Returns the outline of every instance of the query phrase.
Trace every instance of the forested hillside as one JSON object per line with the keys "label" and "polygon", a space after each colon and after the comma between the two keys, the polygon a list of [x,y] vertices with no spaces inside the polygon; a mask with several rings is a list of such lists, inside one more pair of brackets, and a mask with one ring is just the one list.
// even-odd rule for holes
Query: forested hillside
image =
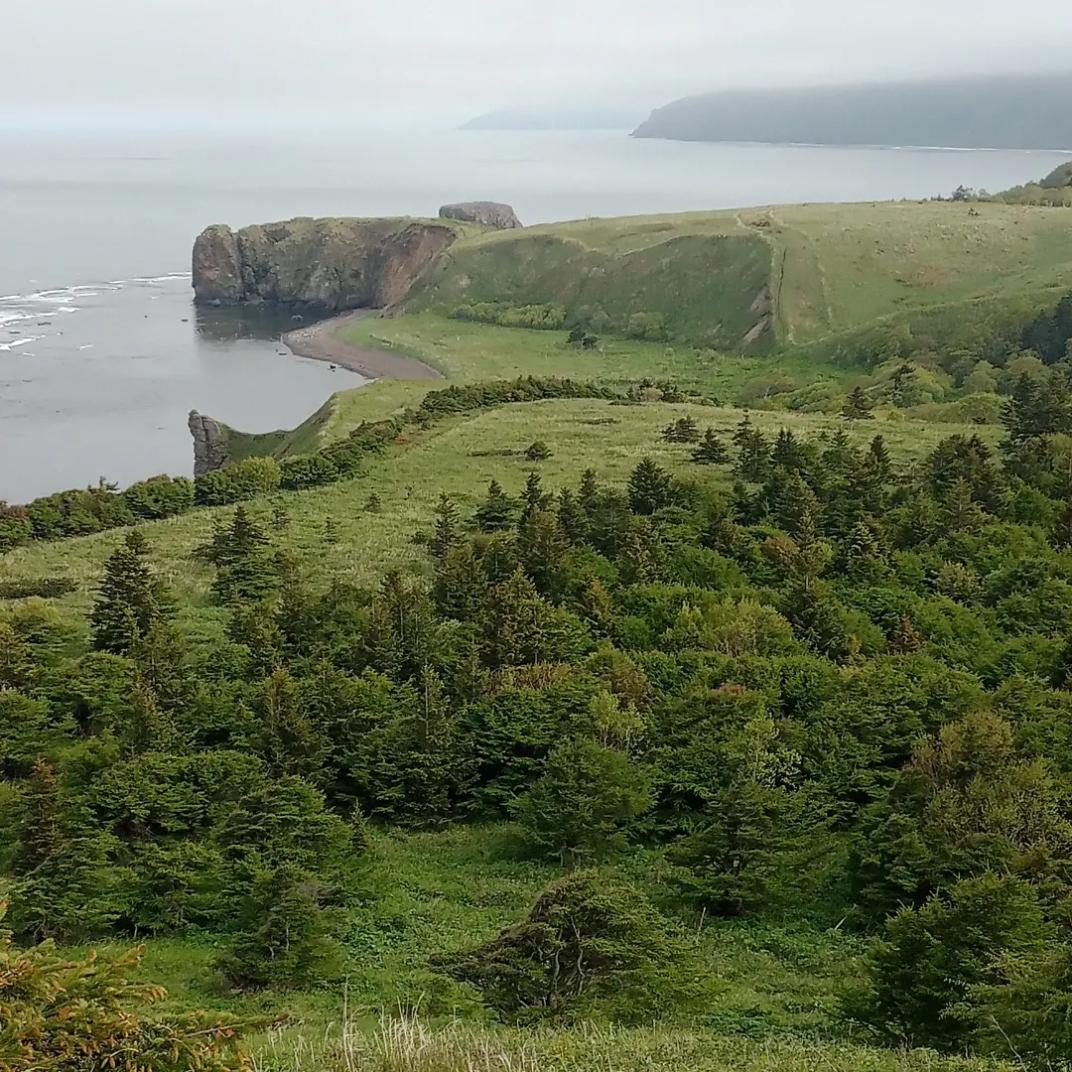
{"label": "forested hillside", "polygon": [[[148,942],[145,967],[109,955],[80,982],[91,1018],[71,1029],[0,976],[14,1053],[86,1045],[107,1064],[116,1047],[161,1040],[145,1068],[240,1067],[249,1046],[271,1067],[595,1068],[613,1048],[617,1068],[792,1068],[835,1061],[852,1068],[994,1068],[1007,1059],[1046,1068],[1072,1055],[1065,1009],[1072,778],[1067,764],[1072,593],[1072,488],[1066,454],[1072,430],[1072,376],[1048,336],[1065,330],[1058,314],[1035,323],[1043,376],[1022,375],[1004,405],[1001,433],[897,427],[858,389],[831,418],[725,411],[664,381],[627,391],[550,379],[451,387],[428,393],[412,425],[365,451],[361,470],[309,491],[264,494],[223,469],[211,485],[240,504],[199,510],[201,539],[172,541],[179,518],[15,552],[5,584],[0,643],[0,815],[10,943],[0,956],[48,992],[60,966],[38,942]],[[362,554],[386,509],[413,557],[359,584],[328,565]],[[434,506],[397,479],[412,450],[438,495]],[[138,997],[145,971],[173,988],[155,1015]],[[89,546],[108,547],[101,573],[62,576]],[[576,1033],[587,1022],[637,1026],[616,1037]],[[459,481],[474,463],[491,478],[482,488]],[[271,1017],[290,1006],[302,1022],[270,1029]],[[389,1018],[400,1003],[429,1022]],[[434,1022],[451,1013],[463,1022],[440,1033]],[[328,1023],[356,1015],[341,1040]]]}

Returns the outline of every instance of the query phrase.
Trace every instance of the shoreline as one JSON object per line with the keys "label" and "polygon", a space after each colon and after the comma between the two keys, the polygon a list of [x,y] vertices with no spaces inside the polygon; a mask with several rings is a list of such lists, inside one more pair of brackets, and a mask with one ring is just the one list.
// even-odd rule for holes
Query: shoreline
{"label": "shoreline", "polygon": [[337,315],[329,319],[284,333],[279,340],[298,356],[332,363],[373,380],[384,378],[411,380],[442,379],[441,373],[420,360],[383,349],[349,343],[339,337],[338,329],[348,322],[360,320],[379,311],[371,309],[360,309]]}

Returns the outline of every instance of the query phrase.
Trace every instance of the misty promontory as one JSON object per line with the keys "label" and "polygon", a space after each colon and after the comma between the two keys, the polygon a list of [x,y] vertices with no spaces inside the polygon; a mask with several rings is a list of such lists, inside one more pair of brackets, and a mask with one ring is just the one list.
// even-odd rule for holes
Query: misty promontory
{"label": "misty promontory", "polygon": [[941,81],[782,89],[726,91],[682,98],[655,110],[634,132],[634,137],[692,141],[754,142],[829,145],[871,145],[970,148],[1039,149],[1072,148],[1072,74],[1060,75],[953,79]]}

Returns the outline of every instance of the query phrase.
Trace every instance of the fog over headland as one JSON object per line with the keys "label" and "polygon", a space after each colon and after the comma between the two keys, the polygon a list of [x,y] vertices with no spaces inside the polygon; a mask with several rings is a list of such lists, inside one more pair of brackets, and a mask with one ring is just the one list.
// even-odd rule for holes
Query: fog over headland
{"label": "fog over headland", "polygon": [[385,126],[454,125],[483,110],[507,106],[623,106],[635,109],[638,118],[676,96],[725,88],[914,79],[970,74],[1024,73],[1068,68],[1072,51],[1072,24],[1066,0],[1037,0],[1025,14],[994,0],[902,0],[892,4],[852,0],[770,0],[761,6],[733,0],[477,0],[395,0],[386,4],[337,0],[181,0],[4,0],[2,15],[6,48],[0,71],[0,123],[11,127],[216,124],[262,124]]}

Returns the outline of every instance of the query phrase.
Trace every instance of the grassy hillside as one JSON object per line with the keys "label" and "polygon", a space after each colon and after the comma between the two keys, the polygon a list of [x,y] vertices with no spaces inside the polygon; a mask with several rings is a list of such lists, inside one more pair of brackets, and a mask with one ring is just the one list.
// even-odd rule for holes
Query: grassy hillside
{"label": "grassy hillside", "polygon": [[807,205],[562,223],[467,238],[457,243],[419,282],[405,309],[446,311],[470,302],[551,303],[565,306],[571,316],[586,319],[602,309],[609,329],[625,330],[634,312],[662,313],[669,338],[724,349],[740,348],[745,334],[759,321],[763,304],[755,300],[768,286],[772,294],[776,342],[802,344],[915,309],[982,298],[997,299],[1072,284],[1071,222],[1064,211],[998,204],[906,203]]}
{"label": "grassy hillside", "polygon": [[[538,466],[547,483],[575,483],[589,466],[609,480],[623,481],[641,456],[649,455],[682,476],[694,471],[685,448],[661,442],[660,430],[684,414],[728,437],[743,415],[736,409],[660,402],[628,407],[595,400],[558,400],[507,406],[448,421],[427,432],[416,433],[369,461],[363,477],[277,498],[264,496],[249,503],[250,513],[267,523],[275,501],[284,501],[291,520],[286,542],[307,559],[315,581],[340,580],[371,585],[388,568],[425,569],[425,550],[411,541],[414,533],[431,529],[434,504],[442,490],[453,496],[465,511],[476,507],[493,476],[502,481],[511,495],[519,493],[532,466],[522,453],[536,437],[546,442],[553,456]],[[209,538],[215,518],[231,514],[228,508],[198,510],[141,527],[153,546],[158,569],[180,597],[180,619],[193,635],[217,636],[227,612],[209,601],[210,568],[191,559],[192,551]],[[90,607],[104,561],[120,537],[112,532],[92,536],[29,545],[0,557],[0,580],[13,581],[52,576],[67,577],[79,586],[55,603],[68,622],[78,622]],[[894,458],[900,462],[914,459],[963,426],[896,420],[867,423],[853,434],[859,445],[881,430]],[[843,423],[835,416],[753,412],[755,426],[773,435],[782,426],[807,435],[834,430]],[[338,396],[336,419],[349,426],[374,413],[376,398],[359,391]],[[325,535],[325,519],[333,518],[337,535],[330,542]],[[400,404],[411,385],[395,384],[399,394],[388,401]],[[995,444],[1001,430],[983,427],[981,434]],[[366,508],[372,494],[380,500],[377,511]],[[715,476],[727,484],[728,473]]]}

